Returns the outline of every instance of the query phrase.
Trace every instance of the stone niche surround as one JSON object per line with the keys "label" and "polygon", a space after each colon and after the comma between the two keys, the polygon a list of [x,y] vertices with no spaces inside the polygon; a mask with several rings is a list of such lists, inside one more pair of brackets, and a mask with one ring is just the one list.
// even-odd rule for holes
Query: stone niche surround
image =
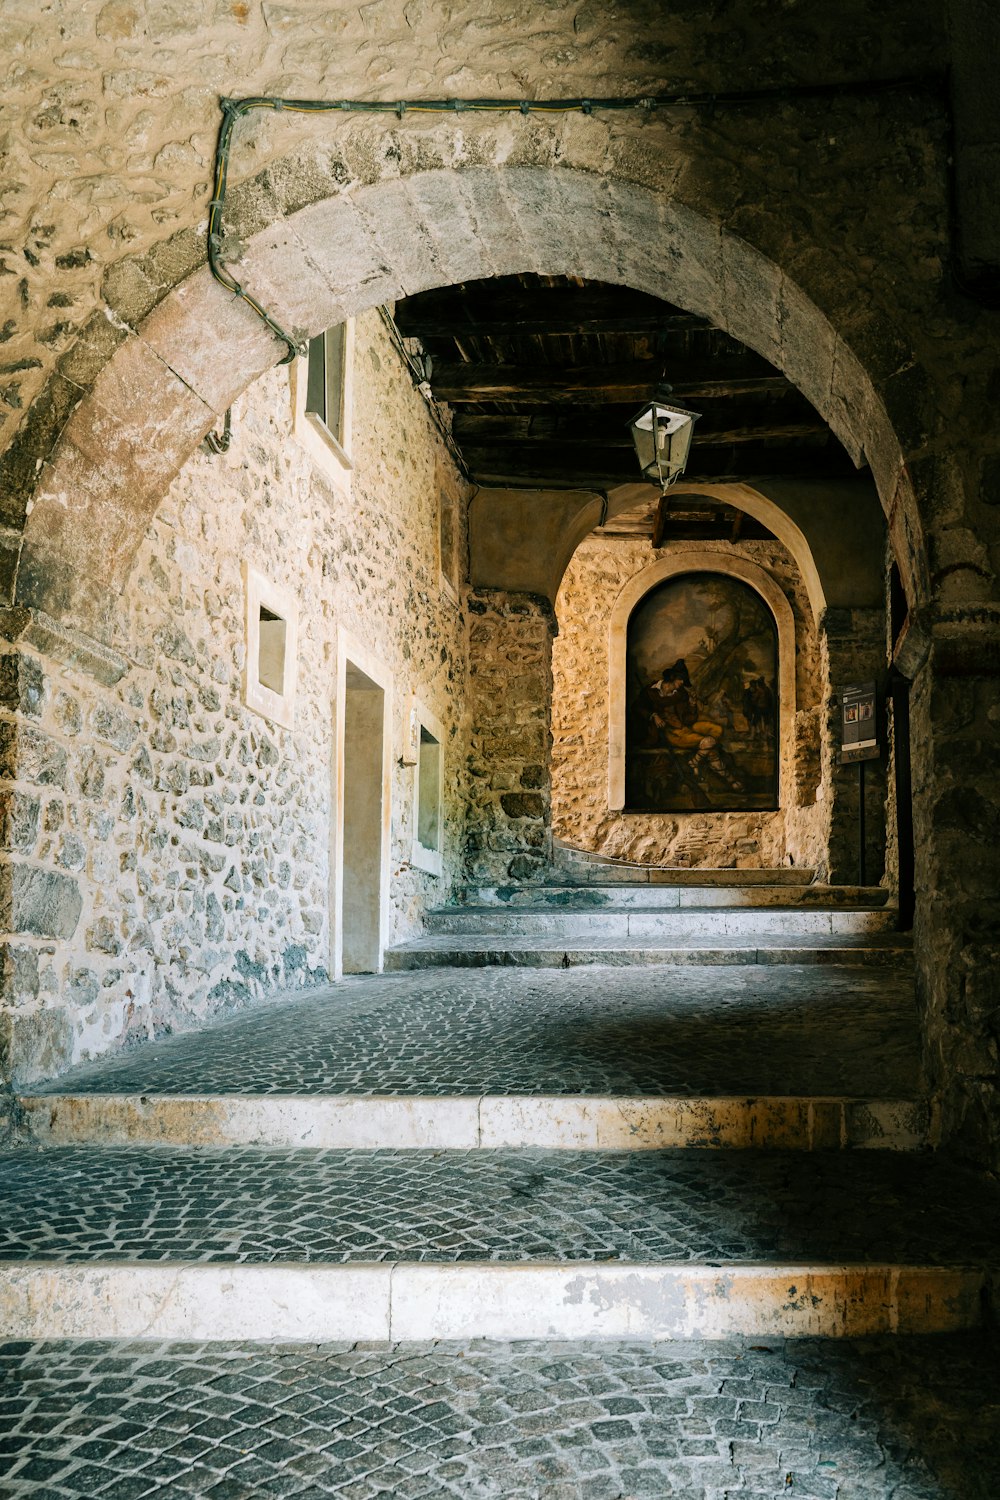
{"label": "stone niche surround", "polygon": [[[118,604],[112,642],[103,646],[28,610],[3,611],[0,672],[0,1137],[13,1119],[9,1089],[152,1035],[192,1027],[222,1011],[326,981],[331,971],[331,823],[338,637],[345,631],[384,658],[399,699],[414,693],[436,714],[445,747],[442,872],[437,879],[412,865],[412,774],[400,764],[402,716],[392,723],[390,887],[385,937],[388,944],[419,932],[423,907],[446,898],[464,851],[466,618],[453,589],[442,585],[439,511],[445,500],[462,528],[465,490],[444,442],[375,311],[359,319],[355,364],[355,470],[352,496],[330,482],[293,435],[288,372],[278,368],[261,377],[234,405],[232,448],[221,458],[195,453],[175,480],[147,531]],[[244,704],[243,680],[247,655],[244,570],[249,565],[286,591],[286,609],[299,611],[294,720],[284,723]],[[394,410],[394,439],[386,444],[381,413]]]}
{"label": "stone niche surround", "polygon": [[[731,544],[680,543],[654,554],[646,540],[591,537],[581,544],[567,570],[555,604],[560,630],[553,651],[553,831],[557,837],[582,848],[640,862],[704,866],[772,867],[789,863],[825,867],[825,810],[820,778],[823,686],[818,635],[802,577],[789,551],[779,542]],[[693,572],[719,572],[748,583],[759,592],[775,618],[778,632],[780,728],[779,809],[771,812],[658,814],[624,811],[624,734],[626,633],[630,614],[643,597],[665,579]]]}

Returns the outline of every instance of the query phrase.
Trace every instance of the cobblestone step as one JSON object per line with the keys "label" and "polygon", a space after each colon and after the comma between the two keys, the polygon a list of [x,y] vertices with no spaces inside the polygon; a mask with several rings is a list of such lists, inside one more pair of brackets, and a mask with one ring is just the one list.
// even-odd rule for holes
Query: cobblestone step
{"label": "cobblestone step", "polygon": [[883,887],[769,884],[671,885],[642,882],[620,882],[610,884],[458,887],[453,896],[457,906],[544,910],[567,906],[575,910],[605,908],[658,910],[727,907],[743,908],[774,907],[785,909],[813,908],[833,910],[887,907],[890,893]]}
{"label": "cobblestone step", "polygon": [[554,937],[459,933],[431,935],[392,947],[385,953],[385,967],[389,972],[441,966],[452,967],[508,966],[562,968],[591,964],[618,967],[654,965],[852,965],[905,965],[912,952],[911,938],[904,934],[874,933],[866,936],[797,934],[793,937],[728,936],[669,940],[650,936],[588,937],[575,934],[561,943]]}
{"label": "cobblestone step", "polygon": [[369,1152],[76,1148],[13,1152],[0,1160],[0,1335],[12,1338],[85,1337],[233,1338],[638,1337],[657,1338],[946,1331],[977,1325],[999,1251],[1000,1198],[996,1186],[947,1162],[881,1153],[800,1155],[777,1153]]}
{"label": "cobblestone step", "polygon": [[191,1146],[260,1145],[277,1147],[464,1150],[526,1147],[565,1150],[652,1150],[678,1148],[813,1150],[844,1149],[919,1150],[932,1140],[930,1107],[919,1099],[763,1097],[676,1098],[516,1095],[468,1097],[86,1094],[62,1093],[22,1099],[33,1137],[43,1146],[88,1143]]}
{"label": "cobblestone step", "polygon": [[426,912],[425,929],[430,934],[498,934],[516,938],[544,936],[562,940],[585,936],[608,938],[652,938],[671,943],[678,940],[742,937],[857,936],[895,931],[897,911],[885,908],[853,910],[704,908],[700,909],[591,909],[564,905],[557,910],[520,908],[508,911],[491,905],[442,908]]}
{"label": "cobblestone step", "polygon": [[440,1500],[440,1496],[608,1500],[645,1496],[698,1500],[793,1496],[912,1500],[995,1500],[1000,1491],[1000,1378],[993,1351],[981,1333],[906,1339],[682,1342],[665,1347],[636,1341],[340,1345],[63,1342],[0,1345],[5,1427],[0,1468],[10,1500],[87,1496],[181,1495],[235,1497],[344,1494],[354,1500]]}
{"label": "cobblestone step", "polygon": [[294,995],[72,1070],[51,1084],[38,1084],[31,1092],[41,1094],[325,1095],[479,1096],[504,1094],[715,1097],[721,1095],[910,1098],[922,1093],[917,1019],[912,978],[904,966],[885,968],[822,966],[703,966],[692,964],[619,970],[586,965],[573,970],[442,969],[360,977]]}

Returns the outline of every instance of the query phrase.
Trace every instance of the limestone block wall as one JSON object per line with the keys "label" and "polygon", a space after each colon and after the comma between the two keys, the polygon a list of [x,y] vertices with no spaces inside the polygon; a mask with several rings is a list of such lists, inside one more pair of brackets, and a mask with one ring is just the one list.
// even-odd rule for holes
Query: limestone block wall
{"label": "limestone block wall", "polygon": [[469,595],[469,715],[471,724],[468,793],[467,873],[470,881],[485,884],[519,883],[542,877],[551,854],[552,640],[555,622],[548,600],[535,595],[479,589]]}
{"label": "limestone block wall", "polygon": [[574,845],[622,858],[646,862],[712,866],[774,867],[792,858],[796,864],[825,867],[825,845],[821,754],[823,687],[817,634],[802,579],[794,560],[780,543],[754,542],[738,544],[677,543],[669,554],[718,552],[720,558],[736,554],[765,568],[790,602],[795,620],[796,734],[793,795],[788,807],[773,813],[657,814],[610,811],[608,795],[609,723],[609,621],[614,604],[626,583],[667,551],[654,552],[646,540],[591,538],[580,545],[566,572],[555,605],[560,630],[553,647],[553,711],[552,818],[554,835]]}
{"label": "limestone block wall", "polygon": [[[390,941],[416,930],[424,904],[444,898],[461,861],[467,753],[465,728],[466,622],[458,596],[441,584],[439,504],[448,504],[449,569],[464,552],[462,487],[446,446],[375,312],[359,320],[355,358],[353,492],[348,496],[319,470],[292,433],[288,372],[278,369],[259,380],[235,406],[232,449],[222,458],[200,453],[186,464],[150,527],[120,605],[113,647],[85,672],[48,652],[37,622],[0,657],[0,916],[0,1075],[26,1081],[154,1033],[186,1026],[229,1006],[327,978],[330,950],[329,904],[334,706],[338,630],[347,630],[386,666],[394,685]],[[243,706],[245,561],[297,597],[299,649],[294,729],[284,729]],[[405,699],[414,692],[445,727],[444,877],[436,878],[411,866],[413,771],[399,764]]]}

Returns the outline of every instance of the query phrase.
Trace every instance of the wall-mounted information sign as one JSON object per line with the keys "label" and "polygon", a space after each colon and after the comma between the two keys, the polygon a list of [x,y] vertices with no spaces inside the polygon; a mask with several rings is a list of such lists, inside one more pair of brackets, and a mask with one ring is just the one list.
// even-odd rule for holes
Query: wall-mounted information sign
{"label": "wall-mounted information sign", "polygon": [[876,733],[876,685],[873,681],[845,686],[841,693],[842,733],[841,763],[852,763],[878,758],[880,754]]}

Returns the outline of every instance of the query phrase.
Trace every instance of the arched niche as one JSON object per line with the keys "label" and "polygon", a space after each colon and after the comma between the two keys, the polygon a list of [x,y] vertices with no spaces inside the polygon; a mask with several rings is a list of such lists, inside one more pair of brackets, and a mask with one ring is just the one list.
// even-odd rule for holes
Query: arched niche
{"label": "arched niche", "polygon": [[608,645],[609,687],[609,738],[608,803],[610,812],[623,812],[626,806],[626,672],[629,621],[638,604],[662,582],[688,574],[716,574],[739,580],[758,592],[773,617],[777,633],[778,703],[778,810],[788,807],[793,802],[795,711],[795,627],[792,609],[782,590],[764,569],[747,560],[705,550],[661,559],[630,579],[616,600],[610,619]]}

